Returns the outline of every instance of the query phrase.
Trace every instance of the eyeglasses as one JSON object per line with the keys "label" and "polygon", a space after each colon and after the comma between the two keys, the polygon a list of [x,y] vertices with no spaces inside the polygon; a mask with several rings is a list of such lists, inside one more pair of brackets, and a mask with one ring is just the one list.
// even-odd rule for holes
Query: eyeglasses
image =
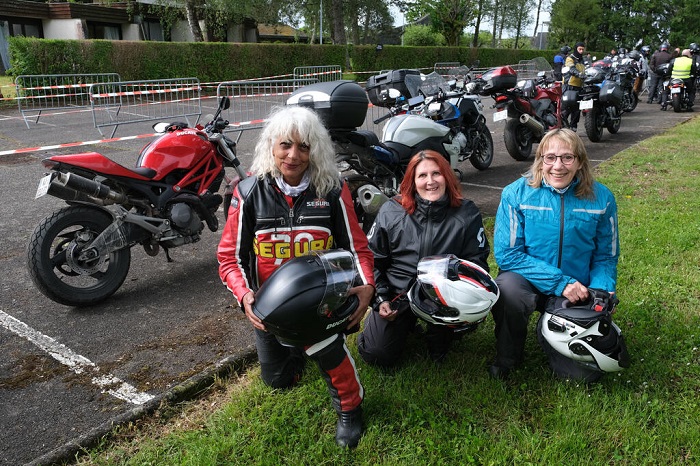
{"label": "eyeglasses", "polygon": [[577,158],[577,156],[573,154],[553,155],[555,154],[546,154],[542,156],[544,164],[549,165],[554,165],[558,157],[561,161],[564,165],[571,165]]}

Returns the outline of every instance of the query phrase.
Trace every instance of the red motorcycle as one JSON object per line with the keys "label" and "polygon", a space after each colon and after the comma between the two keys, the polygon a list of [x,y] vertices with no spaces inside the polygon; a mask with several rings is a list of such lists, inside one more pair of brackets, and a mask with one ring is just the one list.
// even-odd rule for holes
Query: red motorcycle
{"label": "red motorcycle", "polygon": [[[235,152],[236,142],[222,134],[229,122],[220,118],[220,113],[231,105],[228,97],[221,99],[216,113],[209,123],[190,128],[184,123],[158,123],[152,127],[162,135],[142,149],[135,168],[127,168],[96,152],[54,156],[41,161],[50,172],[40,181],[36,198],[49,195],[65,200],[69,205],[44,218],[32,233],[28,248],[28,267],[31,278],[40,291],[55,302],[73,306],[93,305],[107,298],[117,291],[127,276],[131,259],[130,248],[140,243],[148,255],[155,256],[162,247],[169,262],[169,249],[198,241],[205,223],[213,233],[219,228],[216,212],[224,200],[218,192],[224,180],[230,189],[236,180],[247,177]],[[232,180],[225,173],[225,167],[233,167],[239,176]]]}
{"label": "red motorcycle", "polygon": [[481,95],[490,95],[495,101],[494,107],[496,111],[493,117],[494,122],[507,120],[504,130],[504,142],[509,155],[516,160],[521,161],[527,160],[532,152],[532,144],[540,141],[546,132],[554,128],[562,127],[561,109],[562,95],[561,83],[547,76],[544,71],[539,72],[536,79],[517,80],[517,74],[511,66],[504,66],[488,70],[480,77]]}

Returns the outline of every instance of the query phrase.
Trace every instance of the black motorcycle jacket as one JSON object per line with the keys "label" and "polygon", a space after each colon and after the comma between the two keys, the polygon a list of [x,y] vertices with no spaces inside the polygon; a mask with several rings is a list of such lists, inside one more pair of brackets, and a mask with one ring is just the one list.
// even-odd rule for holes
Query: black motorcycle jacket
{"label": "black motorcycle jacket", "polygon": [[367,247],[367,240],[355,216],[353,204],[348,187],[344,183],[341,189],[334,189],[323,197],[318,197],[312,185],[294,199],[281,192],[270,175],[261,180],[256,177],[250,177],[240,182],[234,192],[228,218],[217,252],[220,276],[225,285],[231,290],[239,302],[248,291],[254,291],[283,263],[292,258],[307,254],[310,250],[343,249],[353,253],[358,265],[358,281],[362,284],[373,284],[373,260],[371,251]]}
{"label": "black motorcycle jacket", "polygon": [[426,201],[417,196],[417,210],[410,216],[396,198],[386,202],[381,208],[368,235],[370,249],[374,254],[376,297],[377,304],[403,297],[413,283],[417,274],[417,264],[422,257],[440,254],[453,254],[462,259],[471,261],[488,270],[487,258],[490,252],[490,247],[484,230],[481,213],[472,201],[464,200],[458,208],[450,207],[446,198],[433,202]]}

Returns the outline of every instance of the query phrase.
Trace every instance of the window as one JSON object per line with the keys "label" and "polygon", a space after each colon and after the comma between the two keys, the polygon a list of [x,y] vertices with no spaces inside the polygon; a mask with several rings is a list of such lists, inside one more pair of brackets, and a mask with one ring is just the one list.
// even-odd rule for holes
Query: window
{"label": "window", "polygon": [[87,21],[88,35],[88,39],[122,40],[122,35],[121,26],[117,24],[101,23]]}

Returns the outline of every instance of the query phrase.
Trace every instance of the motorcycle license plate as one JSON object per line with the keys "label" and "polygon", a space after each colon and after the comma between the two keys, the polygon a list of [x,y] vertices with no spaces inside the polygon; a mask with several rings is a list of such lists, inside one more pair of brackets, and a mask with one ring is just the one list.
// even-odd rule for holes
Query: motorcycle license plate
{"label": "motorcycle license plate", "polygon": [[681,92],[681,88],[679,87],[673,87],[675,88],[671,88],[671,94],[681,93],[679,92]]}
{"label": "motorcycle license plate", "polygon": [[48,174],[41,179],[38,187],[36,192],[35,199],[42,197],[47,194],[52,180],[52,175]]}
{"label": "motorcycle license plate", "polygon": [[594,108],[593,107],[593,100],[584,100],[580,102],[579,105],[580,110],[585,110]]}
{"label": "motorcycle license plate", "polygon": [[503,111],[498,111],[493,114],[493,121],[496,122],[501,121],[507,119],[508,114],[507,110],[501,110]]}

